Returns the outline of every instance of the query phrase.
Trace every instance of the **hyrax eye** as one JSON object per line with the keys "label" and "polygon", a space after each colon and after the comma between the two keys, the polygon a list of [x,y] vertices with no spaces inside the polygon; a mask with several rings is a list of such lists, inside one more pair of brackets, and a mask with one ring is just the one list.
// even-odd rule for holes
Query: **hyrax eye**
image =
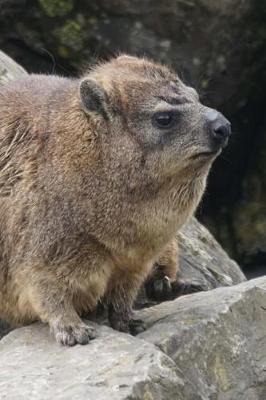
{"label": "hyrax eye", "polygon": [[162,129],[171,127],[173,124],[175,119],[173,113],[171,112],[159,112],[153,115],[153,124]]}

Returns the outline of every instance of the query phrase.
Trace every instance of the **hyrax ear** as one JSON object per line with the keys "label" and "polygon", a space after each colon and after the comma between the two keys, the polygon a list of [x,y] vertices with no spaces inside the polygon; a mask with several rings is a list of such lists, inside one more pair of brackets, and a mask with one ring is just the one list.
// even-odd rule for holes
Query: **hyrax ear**
{"label": "hyrax ear", "polygon": [[80,98],[85,111],[92,112],[102,113],[104,117],[107,118],[107,95],[105,91],[97,81],[89,78],[85,79],[81,81],[79,88]]}

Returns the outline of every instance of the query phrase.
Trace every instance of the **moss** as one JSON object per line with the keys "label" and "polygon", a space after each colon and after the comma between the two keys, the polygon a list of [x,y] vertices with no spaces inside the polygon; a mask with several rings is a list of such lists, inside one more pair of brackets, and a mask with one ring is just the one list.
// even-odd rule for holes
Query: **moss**
{"label": "moss", "polygon": [[199,237],[200,241],[204,244],[211,244],[209,238],[204,235],[199,235]]}
{"label": "moss", "polygon": [[197,318],[195,317],[196,318],[185,319],[183,322],[184,325],[187,326],[193,326],[193,325],[197,324],[202,321],[202,318],[198,317]]}
{"label": "moss", "polygon": [[3,77],[7,75],[7,70],[5,69],[0,69],[0,79]]}
{"label": "moss", "polygon": [[61,55],[59,56],[66,59],[70,57],[71,53],[67,47],[63,46],[59,46],[57,50],[59,55]]}
{"label": "moss", "polygon": [[207,79],[202,79],[200,82],[200,88],[203,90],[208,88],[209,86],[209,80]]}
{"label": "moss", "polygon": [[150,392],[149,389],[145,388],[145,392],[143,398],[143,400],[153,400],[154,398]]}
{"label": "moss", "polygon": [[262,251],[265,250],[265,241],[266,223],[265,202],[261,199],[262,200],[257,202],[255,201],[245,202],[238,206],[237,210],[234,215],[235,218],[234,221],[235,234],[238,240],[238,244],[239,252],[251,253],[255,253],[260,250]]}
{"label": "moss", "polygon": [[60,43],[59,49],[61,49],[61,55],[67,55],[68,53],[68,49],[73,49],[71,50],[77,51],[81,50],[83,48],[83,44],[82,31],[80,23],[78,21],[71,19],[73,20],[67,20],[64,25],[56,29],[54,32],[55,37],[58,39],[59,45]]}
{"label": "moss", "polygon": [[227,373],[226,368],[226,367],[223,362],[222,357],[218,352],[215,356],[214,365],[214,370],[215,376],[219,385],[219,388],[224,392],[225,392],[230,388],[230,384]]}
{"label": "moss", "polygon": [[231,285],[232,285],[232,281],[231,277],[223,273],[221,273],[218,271],[213,267],[208,267],[208,269],[212,274],[217,281],[224,286]]}
{"label": "moss", "polygon": [[64,16],[68,14],[68,13],[72,11],[74,3],[74,0],[39,0],[39,2],[41,6],[47,15],[50,17]]}

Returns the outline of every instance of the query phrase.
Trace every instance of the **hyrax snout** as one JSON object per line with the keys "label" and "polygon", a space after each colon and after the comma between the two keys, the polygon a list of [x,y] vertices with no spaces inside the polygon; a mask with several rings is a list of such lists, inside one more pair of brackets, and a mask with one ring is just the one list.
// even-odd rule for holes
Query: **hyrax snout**
{"label": "hyrax snout", "polygon": [[131,309],[138,290],[158,260],[166,267],[167,274],[173,280],[177,271],[175,234],[196,209],[204,190],[209,169],[230,135],[230,124],[221,114],[202,105],[195,90],[185,85],[177,75],[164,66],[137,57],[122,56],[98,65],[78,80],[53,76],[31,75],[0,88],[0,316],[15,324],[23,324],[39,319],[49,324],[58,342],[69,345],[86,343],[95,336],[94,328],[84,324],[80,317],[95,308],[99,300],[108,304],[111,327],[127,332],[139,332],[142,328],[141,321],[133,320]]}

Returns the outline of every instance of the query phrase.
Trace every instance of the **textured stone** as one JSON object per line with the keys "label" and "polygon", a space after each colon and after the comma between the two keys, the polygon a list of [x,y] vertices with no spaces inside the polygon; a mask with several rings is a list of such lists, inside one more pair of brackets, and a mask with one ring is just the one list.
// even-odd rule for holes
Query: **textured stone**
{"label": "textured stone", "polygon": [[266,398],[266,276],[228,288],[221,288],[202,293],[186,296],[171,302],[164,303],[141,312],[140,317],[144,318],[148,326],[148,330],[138,336],[143,339],[153,343],[172,359],[176,364],[184,380],[185,384],[192,387],[192,397],[184,397],[184,400],[204,399],[233,400],[261,400]]}
{"label": "textured stone", "polygon": [[26,72],[20,65],[16,63],[9,57],[0,50],[0,85],[5,83],[11,80],[16,79],[25,74],[26,74]]}
{"label": "textured stone", "polygon": [[64,348],[55,343],[54,338],[50,335],[47,327],[40,324],[36,324],[13,331],[0,342],[0,357],[1,361],[0,374],[0,387],[1,399],[16,400],[26,400],[30,399],[39,400],[61,399],[67,400],[80,399],[114,400],[131,399],[145,400],[178,398],[178,392],[183,388],[183,380],[177,376],[175,363],[154,346],[142,340],[134,338],[128,335],[116,332],[107,327],[99,328],[99,337],[86,346],[78,345],[72,348]]}
{"label": "textured stone", "polygon": [[246,279],[239,267],[226,253],[206,228],[193,217],[186,226],[185,225],[178,235],[180,247],[180,261],[182,278],[196,282],[201,282],[206,289],[210,289],[222,286],[228,286],[242,282]]}

